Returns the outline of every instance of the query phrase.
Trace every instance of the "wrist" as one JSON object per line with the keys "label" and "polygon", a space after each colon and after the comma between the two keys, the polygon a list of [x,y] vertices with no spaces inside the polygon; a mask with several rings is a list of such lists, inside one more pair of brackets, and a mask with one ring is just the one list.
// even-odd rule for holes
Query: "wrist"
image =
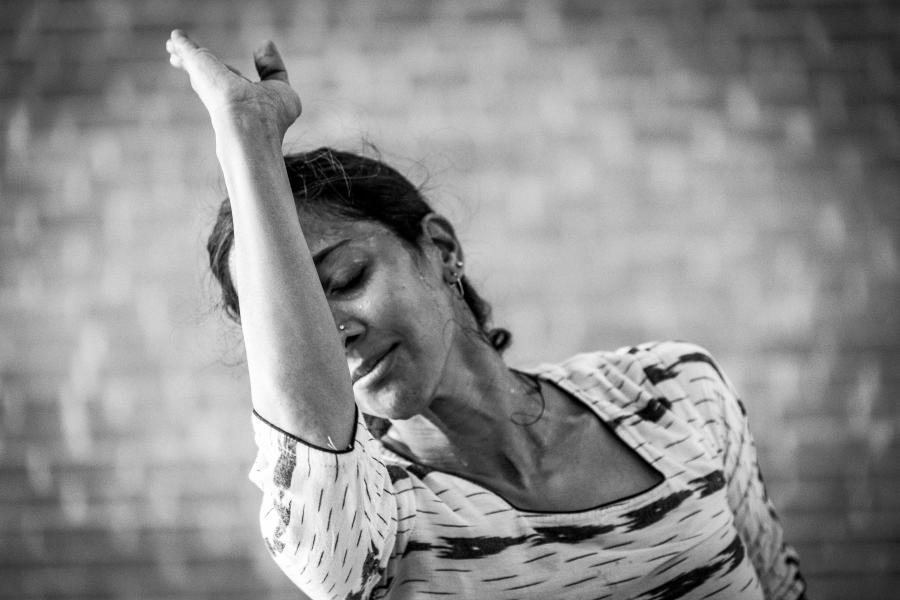
{"label": "wrist", "polygon": [[271,121],[238,111],[224,111],[210,116],[215,134],[217,153],[220,154],[233,148],[251,148],[255,151],[268,150],[274,151],[280,156],[284,133]]}

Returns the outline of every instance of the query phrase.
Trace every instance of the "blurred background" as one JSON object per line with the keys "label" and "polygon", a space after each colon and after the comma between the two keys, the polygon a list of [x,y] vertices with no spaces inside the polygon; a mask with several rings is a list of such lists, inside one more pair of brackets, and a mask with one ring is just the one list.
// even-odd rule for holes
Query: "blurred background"
{"label": "blurred background", "polygon": [[717,356],[745,398],[767,481],[790,541],[798,548],[812,598],[893,599],[900,584],[900,247],[900,5],[887,0],[723,1],[348,1],[0,0],[0,599],[162,598],[298,598],[298,594],[268,558],[257,528],[258,492],[245,477],[254,456],[240,335],[217,311],[217,292],[205,270],[204,242],[222,192],[210,126],[183,73],[168,67],[163,41],[177,25],[245,71],[253,45],[268,37],[280,44],[306,111],[289,135],[291,148],[333,145],[353,150],[369,139],[458,225],[472,279],[495,305],[495,320],[515,332],[510,362],[525,365],[652,339],[675,338],[701,343]]}

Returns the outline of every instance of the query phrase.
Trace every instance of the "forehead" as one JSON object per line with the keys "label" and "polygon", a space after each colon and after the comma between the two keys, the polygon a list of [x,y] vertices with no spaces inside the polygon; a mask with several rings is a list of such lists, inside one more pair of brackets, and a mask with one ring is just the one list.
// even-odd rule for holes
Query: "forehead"
{"label": "forehead", "polygon": [[[346,240],[350,240],[369,247],[377,252],[384,252],[384,244],[393,244],[402,245],[400,239],[385,226],[377,222],[342,218],[305,211],[298,211],[301,228],[311,255],[315,256],[324,250]],[[228,257],[228,268],[233,282],[237,281],[235,270],[235,254],[232,250]]]}
{"label": "forehead", "polygon": [[392,238],[398,241],[392,232],[383,225],[377,222],[344,218],[328,215],[301,209],[298,214],[302,230],[311,254],[314,255],[340,242],[347,240],[374,243],[381,241],[388,241]]}

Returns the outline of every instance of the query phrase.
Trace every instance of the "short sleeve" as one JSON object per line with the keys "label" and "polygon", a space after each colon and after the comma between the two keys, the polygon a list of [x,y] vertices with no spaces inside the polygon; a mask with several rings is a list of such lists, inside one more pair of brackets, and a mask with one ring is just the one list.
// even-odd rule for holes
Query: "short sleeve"
{"label": "short sleeve", "polygon": [[746,411],[733,386],[718,364],[704,348],[696,345],[678,342],[667,342],[653,346],[652,352],[659,357],[662,371],[677,378],[697,411],[704,417],[703,430],[721,457],[726,484],[728,504],[733,513],[736,527],[757,572],[767,600],[791,600],[804,597],[805,583],[800,572],[797,553],[783,540],[783,530],[773,506],[767,495],[758,463],[755,445],[749,427]]}
{"label": "short sleeve", "polygon": [[383,576],[396,540],[398,505],[386,467],[380,458],[379,443],[371,436],[358,413],[353,445],[347,450],[338,452],[312,446],[269,423],[254,412],[253,424],[258,453],[249,477],[263,492],[260,520],[263,537],[270,553],[283,572],[306,594],[314,600],[337,598],[368,598]]}

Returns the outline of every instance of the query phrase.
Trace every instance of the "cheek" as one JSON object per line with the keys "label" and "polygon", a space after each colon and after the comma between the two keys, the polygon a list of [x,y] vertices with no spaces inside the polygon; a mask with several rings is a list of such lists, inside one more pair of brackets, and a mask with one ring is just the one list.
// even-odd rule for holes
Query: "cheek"
{"label": "cheek", "polygon": [[395,281],[385,293],[374,294],[367,308],[371,311],[370,332],[389,341],[399,341],[401,346],[392,376],[381,389],[368,391],[374,396],[358,399],[364,411],[394,418],[420,413],[422,402],[427,400],[437,386],[444,370],[455,329],[452,308],[447,295],[423,282],[405,280],[403,284]]}
{"label": "cheek", "polygon": [[369,297],[369,310],[373,325],[403,335],[407,342],[416,345],[432,345],[445,334],[453,313],[448,296],[432,274],[419,272],[414,264],[397,265],[393,273],[387,274],[378,282],[377,287]]}
{"label": "cheek", "polygon": [[426,279],[404,290],[403,308],[403,317],[407,323],[407,329],[410,340],[424,355],[443,355],[451,344],[454,328],[454,313],[447,294],[441,289],[435,289],[434,284]]}

